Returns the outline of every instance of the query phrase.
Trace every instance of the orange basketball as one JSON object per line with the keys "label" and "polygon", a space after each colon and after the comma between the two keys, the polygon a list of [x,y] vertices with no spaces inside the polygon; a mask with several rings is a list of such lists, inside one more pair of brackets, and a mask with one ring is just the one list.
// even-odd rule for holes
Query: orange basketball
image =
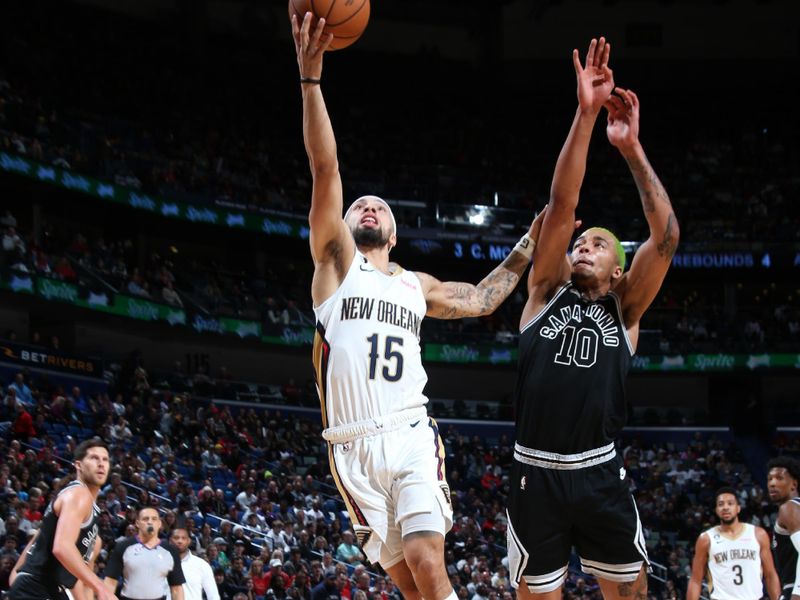
{"label": "orange basketball", "polygon": [[[305,13],[310,11],[317,18],[325,18],[326,22],[325,33],[331,33],[335,36],[328,49],[336,50],[344,48],[352,44],[361,36],[367,25],[370,13],[370,0],[289,0],[288,10],[290,19],[293,14],[297,15],[299,23],[302,23]],[[312,27],[316,24],[316,20],[312,23]]]}

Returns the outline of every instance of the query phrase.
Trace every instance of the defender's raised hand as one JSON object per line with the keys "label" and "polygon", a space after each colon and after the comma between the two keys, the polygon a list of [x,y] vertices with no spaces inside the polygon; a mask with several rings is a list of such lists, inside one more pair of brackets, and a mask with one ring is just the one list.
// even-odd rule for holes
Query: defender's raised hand
{"label": "defender's raised hand", "polygon": [[297,55],[297,59],[301,78],[320,79],[322,70],[322,63],[323,55],[334,38],[332,33],[324,33],[325,19],[320,17],[312,31],[313,14],[307,11],[301,24],[298,20],[297,15],[293,14],[291,19],[293,36]]}
{"label": "defender's raised hand", "polygon": [[614,88],[613,74],[608,65],[611,46],[603,36],[598,39],[592,39],[590,43],[586,58],[585,65],[581,65],[578,50],[573,50],[573,61],[576,73],[578,88],[577,93],[580,107],[582,111],[597,114],[608,99]]}
{"label": "defender's raised hand", "polygon": [[622,151],[633,148],[638,144],[639,126],[639,101],[637,96],[633,91],[620,88],[615,88],[616,95],[612,94],[604,105],[608,111],[608,116],[606,132],[610,143]]}

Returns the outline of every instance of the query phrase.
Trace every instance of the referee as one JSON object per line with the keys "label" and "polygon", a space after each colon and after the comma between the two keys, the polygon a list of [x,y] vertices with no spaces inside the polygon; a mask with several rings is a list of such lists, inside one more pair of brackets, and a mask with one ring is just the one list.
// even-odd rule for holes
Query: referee
{"label": "referee", "polygon": [[107,562],[104,582],[112,592],[116,590],[118,579],[122,576],[123,584],[119,600],[165,600],[166,587],[169,586],[172,600],[184,600],[183,585],[185,579],[181,565],[181,560],[178,550],[170,544],[162,544],[158,536],[161,522],[157,509],[150,507],[144,507],[139,510],[136,522],[138,534],[116,544]]}

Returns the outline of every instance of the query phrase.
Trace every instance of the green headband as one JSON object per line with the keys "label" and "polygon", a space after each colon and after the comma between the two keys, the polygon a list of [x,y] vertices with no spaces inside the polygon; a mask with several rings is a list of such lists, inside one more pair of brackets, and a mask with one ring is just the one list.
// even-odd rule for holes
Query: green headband
{"label": "green headband", "polygon": [[609,230],[605,228],[601,227],[594,227],[591,229],[596,229],[603,232],[612,238],[619,265],[623,272],[625,270],[626,262],[626,256],[625,251],[621,243],[615,234]]}

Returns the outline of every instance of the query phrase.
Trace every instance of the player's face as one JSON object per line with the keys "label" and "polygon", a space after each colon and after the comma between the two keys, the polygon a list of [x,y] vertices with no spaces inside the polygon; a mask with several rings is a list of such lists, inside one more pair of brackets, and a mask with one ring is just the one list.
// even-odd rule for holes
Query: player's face
{"label": "player's face", "polygon": [[576,239],[571,254],[572,278],[581,281],[592,281],[609,282],[621,275],[622,271],[618,264],[614,242],[608,235],[598,229],[589,229]]}
{"label": "player's face", "polygon": [[177,529],[172,532],[170,537],[170,541],[179,551],[182,555],[188,549],[189,545],[189,539],[188,535],[186,531],[182,529]]}
{"label": "player's face", "polygon": [[393,232],[392,218],[388,207],[382,202],[370,199],[363,199],[356,202],[349,210],[347,217],[347,223],[358,246],[370,248],[380,248],[388,244],[392,247],[396,244],[396,236]]}
{"label": "player's face", "polygon": [[768,474],[768,492],[771,503],[780,504],[792,498],[797,492],[797,482],[784,467],[775,467],[770,470]]}
{"label": "player's face", "polygon": [[107,479],[110,468],[110,460],[108,452],[104,447],[93,447],[88,449],[86,455],[80,461],[76,461],[76,468],[80,478],[86,485],[98,487],[104,485]]}
{"label": "player's face", "polygon": [[724,493],[717,497],[715,512],[722,523],[726,525],[732,525],[737,519],[741,509],[734,494]]}
{"label": "player's face", "polygon": [[140,511],[136,521],[136,526],[138,530],[140,537],[145,537],[149,538],[152,535],[158,535],[159,530],[161,525],[161,521],[157,510],[152,508],[148,508]]}

